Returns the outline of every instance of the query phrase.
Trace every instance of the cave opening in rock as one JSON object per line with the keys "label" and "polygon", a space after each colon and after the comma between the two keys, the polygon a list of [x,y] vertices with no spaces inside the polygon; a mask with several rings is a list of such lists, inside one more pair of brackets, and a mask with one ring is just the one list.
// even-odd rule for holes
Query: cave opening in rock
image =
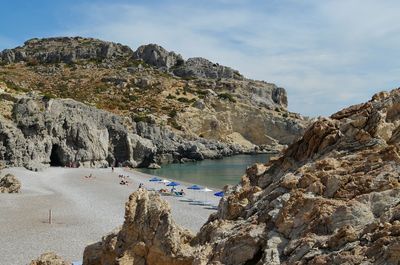
{"label": "cave opening in rock", "polygon": [[60,153],[60,147],[56,144],[52,146],[52,148],[50,158],[50,166],[54,167],[58,167],[63,166],[61,161],[59,153]]}

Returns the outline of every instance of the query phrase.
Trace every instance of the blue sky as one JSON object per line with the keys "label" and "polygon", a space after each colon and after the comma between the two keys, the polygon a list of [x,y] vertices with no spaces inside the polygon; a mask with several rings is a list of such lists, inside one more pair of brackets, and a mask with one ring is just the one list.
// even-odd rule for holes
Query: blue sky
{"label": "blue sky", "polygon": [[33,37],[72,36],[78,35],[99,38],[126,44],[135,49],[141,44],[156,43],[182,54],[185,58],[201,56],[239,70],[248,77],[274,83],[285,88],[289,94],[289,110],[312,116],[329,115],[346,106],[366,101],[375,93],[382,90],[390,90],[400,85],[400,25],[398,21],[399,1],[351,0],[312,1],[278,0],[233,0],[117,1],[78,1],[74,0],[32,1],[1,0],[2,12],[0,19],[0,49],[9,48],[21,45],[26,40]]}

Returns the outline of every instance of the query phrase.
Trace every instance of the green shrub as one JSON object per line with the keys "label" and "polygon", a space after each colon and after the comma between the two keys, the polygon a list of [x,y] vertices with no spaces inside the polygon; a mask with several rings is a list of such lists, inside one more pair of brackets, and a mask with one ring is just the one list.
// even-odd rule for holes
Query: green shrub
{"label": "green shrub", "polygon": [[169,119],[170,125],[174,128],[178,130],[182,130],[182,126],[177,123],[175,119]]}
{"label": "green shrub", "polygon": [[149,123],[151,122],[151,118],[149,116],[143,115],[137,115],[133,117],[133,119],[136,123],[141,122]]}
{"label": "green shrub", "polygon": [[172,109],[169,113],[169,115],[172,119],[173,118],[177,116],[177,110],[176,109]]}
{"label": "green shrub", "polygon": [[32,58],[28,60],[26,64],[28,65],[26,66],[37,66],[39,63],[37,59],[36,58]]}
{"label": "green shrub", "polygon": [[128,95],[129,102],[130,101],[135,101],[139,99],[139,97],[134,95]]}
{"label": "green shrub", "polygon": [[221,99],[228,100],[231,102],[235,103],[237,101],[234,98],[232,94],[226,93],[220,93],[219,95],[218,93],[218,97]]}
{"label": "green shrub", "polygon": [[50,93],[45,93],[43,96],[43,100],[48,101],[51,99],[56,98],[56,96]]}

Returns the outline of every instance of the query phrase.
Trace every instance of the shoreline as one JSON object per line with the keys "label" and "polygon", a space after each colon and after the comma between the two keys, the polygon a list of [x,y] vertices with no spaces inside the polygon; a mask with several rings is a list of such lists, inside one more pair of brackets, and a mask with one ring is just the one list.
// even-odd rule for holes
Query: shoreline
{"label": "shoreline", "polygon": [[[26,264],[46,251],[55,251],[60,255],[72,261],[81,261],[84,248],[91,243],[99,241],[103,236],[122,224],[124,218],[125,204],[130,194],[138,188],[139,183],[144,183],[144,187],[159,189],[163,185],[147,181],[152,176],[145,173],[116,168],[113,173],[110,168],[104,169],[82,168],[55,168],[51,167],[39,172],[29,171],[23,168],[9,168],[2,170],[2,176],[8,173],[14,174],[22,183],[21,194],[0,194],[0,246],[0,259],[4,264],[13,265]],[[180,225],[196,233],[207,220],[210,214],[216,210],[208,206],[195,205],[180,197],[168,196],[161,196],[169,203],[174,220]],[[185,183],[178,181],[182,184],[175,189],[184,189],[187,194],[186,198],[206,199],[214,205],[218,204],[220,198],[216,197],[210,192],[205,194],[185,189],[190,183]],[[127,175],[130,182],[128,186],[120,185],[118,175]],[[48,210],[52,208],[53,218],[53,224],[48,223]],[[84,178],[90,174],[94,174],[92,179]]]}

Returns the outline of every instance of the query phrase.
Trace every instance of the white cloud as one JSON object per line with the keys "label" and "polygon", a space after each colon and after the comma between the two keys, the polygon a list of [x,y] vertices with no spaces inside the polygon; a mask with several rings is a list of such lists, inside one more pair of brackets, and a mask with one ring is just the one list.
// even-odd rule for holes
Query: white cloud
{"label": "white cloud", "polygon": [[69,24],[68,34],[92,36],[130,45],[133,49],[144,43],[157,43],[170,50],[175,50],[186,57],[201,56],[237,69],[249,77],[274,82],[286,88],[289,94],[290,110],[309,115],[327,115],[347,105],[367,100],[374,92],[394,87],[399,81],[399,72],[400,66],[397,59],[400,54],[400,26],[397,22],[397,14],[400,4],[396,1],[351,0],[347,1],[303,1],[301,5],[296,1],[233,1],[219,0],[190,2],[186,1],[171,1],[161,5],[117,4],[108,4],[79,6],[76,10],[82,10],[80,24]]}

